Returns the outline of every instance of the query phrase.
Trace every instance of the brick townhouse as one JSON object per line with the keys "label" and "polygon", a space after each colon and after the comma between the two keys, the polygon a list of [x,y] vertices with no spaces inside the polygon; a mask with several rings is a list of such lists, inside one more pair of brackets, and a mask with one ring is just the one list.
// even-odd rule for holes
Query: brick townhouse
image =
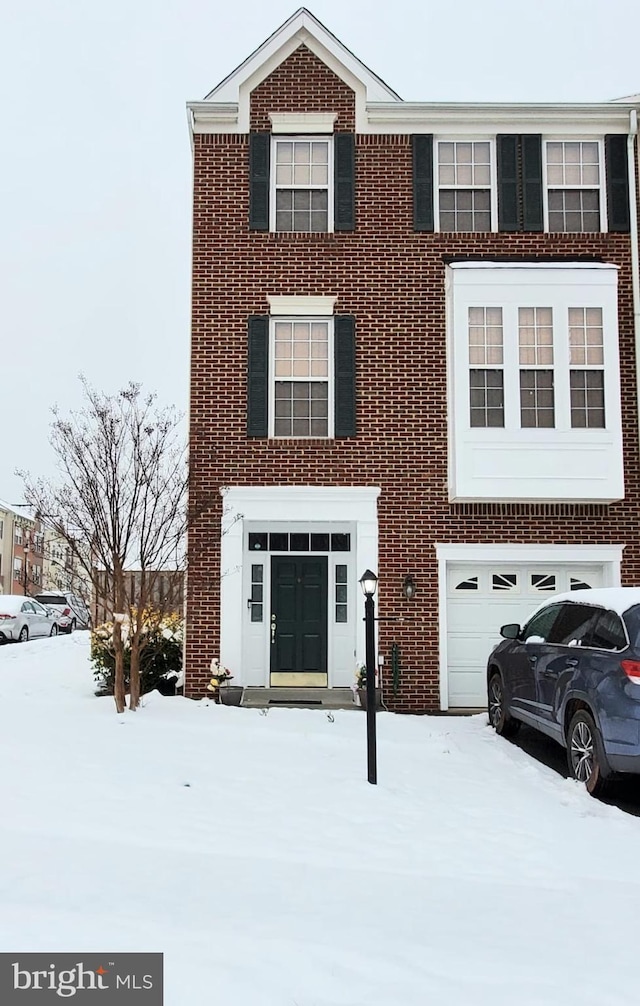
{"label": "brick townhouse", "polygon": [[397,712],[473,708],[485,704],[485,661],[503,623],[520,620],[552,593],[589,586],[640,583],[637,349],[640,335],[635,187],[636,99],[590,104],[451,104],[403,101],[306,10],[299,10],[203,100],[189,104],[194,166],[192,364],[190,424],[191,473],[186,655],[187,695],[202,696],[212,656],[220,657],[240,684],[248,687],[349,687],[364,653],[363,598],[357,581],[367,567],[377,572],[378,649],[386,704]]}

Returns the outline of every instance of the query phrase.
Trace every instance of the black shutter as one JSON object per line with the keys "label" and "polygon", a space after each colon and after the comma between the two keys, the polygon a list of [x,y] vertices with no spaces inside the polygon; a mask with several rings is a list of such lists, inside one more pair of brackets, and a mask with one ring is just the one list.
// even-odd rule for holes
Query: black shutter
{"label": "black shutter", "polygon": [[269,316],[250,316],[248,323],[248,371],[247,394],[247,437],[268,437],[268,358]]}
{"label": "black shutter", "polygon": [[620,134],[607,134],[605,139],[606,180],[607,198],[608,231],[613,232],[629,233],[630,227],[629,186],[627,148],[627,136]]}
{"label": "black shutter", "polygon": [[250,229],[265,231],[269,229],[269,180],[270,158],[270,133],[251,133],[249,140],[249,164],[250,184],[249,225]]}
{"label": "black shutter", "polygon": [[498,229],[502,232],[513,232],[521,229],[520,218],[520,212],[518,156],[519,140],[518,135],[497,135],[497,171],[498,193]]}
{"label": "black shutter", "polygon": [[412,144],[413,184],[413,222],[414,230],[430,232],[434,230],[433,185],[433,136],[429,134],[415,134],[411,136]]}
{"label": "black shutter", "polygon": [[355,375],[355,320],[352,316],[336,315],[334,323],[335,408],[335,437],[356,437],[356,398]]}
{"label": "black shutter", "polygon": [[334,137],[334,230],[339,231],[353,231],[355,227],[355,138],[353,134],[343,133],[337,133]]}
{"label": "black shutter", "polygon": [[542,150],[542,136],[525,134],[521,136],[522,150],[522,182],[523,212],[523,231],[542,232],[544,228],[543,205]]}

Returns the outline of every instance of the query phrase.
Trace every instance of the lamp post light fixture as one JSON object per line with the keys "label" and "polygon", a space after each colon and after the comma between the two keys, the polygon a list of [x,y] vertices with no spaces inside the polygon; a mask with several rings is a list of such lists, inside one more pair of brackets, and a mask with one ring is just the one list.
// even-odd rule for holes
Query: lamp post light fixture
{"label": "lamp post light fixture", "polygon": [[417,588],[415,578],[409,573],[404,579],[402,587],[403,596],[408,600],[411,600],[415,595]]}
{"label": "lamp post light fixture", "polygon": [[359,581],[365,598],[365,643],[366,665],[366,685],[367,707],[366,713],[367,727],[367,748],[368,780],[369,784],[377,784],[376,705],[375,669],[375,622],[373,597],[377,589],[378,578],[371,570],[367,569]]}

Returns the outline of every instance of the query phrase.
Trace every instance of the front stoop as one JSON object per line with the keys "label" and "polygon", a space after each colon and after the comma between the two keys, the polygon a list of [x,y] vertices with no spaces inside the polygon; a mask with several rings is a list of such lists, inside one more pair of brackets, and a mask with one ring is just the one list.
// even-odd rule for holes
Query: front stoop
{"label": "front stoop", "polygon": [[241,705],[250,708],[272,708],[276,707],[293,708],[304,708],[325,710],[342,709],[358,709],[351,688],[292,688],[280,687],[276,688],[254,687],[245,687]]}

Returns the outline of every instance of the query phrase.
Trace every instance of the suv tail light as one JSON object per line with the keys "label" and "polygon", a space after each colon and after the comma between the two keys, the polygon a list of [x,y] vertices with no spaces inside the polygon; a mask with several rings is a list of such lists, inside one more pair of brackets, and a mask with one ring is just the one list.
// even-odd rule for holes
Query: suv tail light
{"label": "suv tail light", "polygon": [[63,617],[68,616],[71,614],[71,609],[68,607],[67,607],[63,610],[62,615]]}
{"label": "suv tail light", "polygon": [[622,660],[621,665],[626,674],[631,681],[637,684],[640,684],[640,661],[630,660]]}
{"label": "suv tail light", "polygon": [[0,619],[11,619],[15,618],[15,616],[10,614],[0,614]]}

